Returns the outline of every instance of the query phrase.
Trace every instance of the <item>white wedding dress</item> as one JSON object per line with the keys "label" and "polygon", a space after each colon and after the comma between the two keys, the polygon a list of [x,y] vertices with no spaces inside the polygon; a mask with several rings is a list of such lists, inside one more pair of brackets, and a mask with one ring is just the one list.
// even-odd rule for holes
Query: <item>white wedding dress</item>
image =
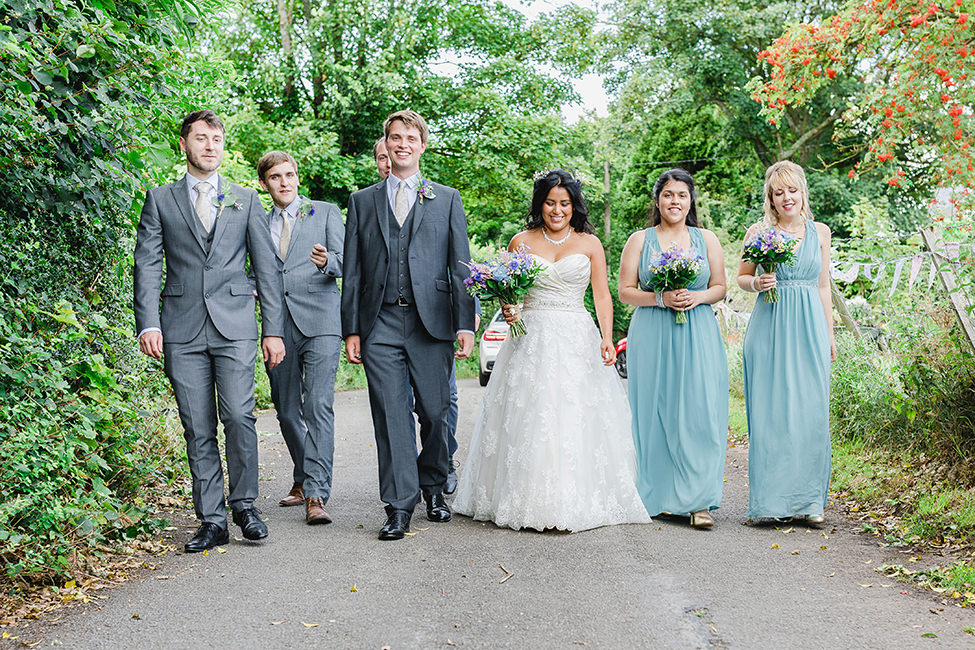
{"label": "white wedding dress", "polygon": [[524,301],[523,319],[528,334],[507,340],[500,351],[477,417],[453,507],[456,512],[511,528],[555,529],[577,531],[620,523],[645,523],[651,521],[637,491],[635,455],[628,398],[615,368],[602,365],[599,333],[582,300],[590,280],[590,260],[585,254],[571,254],[553,263],[536,256],[543,268]]}

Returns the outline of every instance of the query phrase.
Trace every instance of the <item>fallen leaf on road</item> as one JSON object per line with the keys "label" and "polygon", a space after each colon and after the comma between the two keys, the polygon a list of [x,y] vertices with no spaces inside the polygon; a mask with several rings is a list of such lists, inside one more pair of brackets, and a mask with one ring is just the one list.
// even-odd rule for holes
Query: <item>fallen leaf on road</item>
{"label": "fallen leaf on road", "polygon": [[781,547],[777,544],[774,544],[769,548],[774,549],[778,549]]}
{"label": "fallen leaf on road", "polygon": [[824,574],[824,577],[830,578],[835,576],[835,571],[828,574]]}
{"label": "fallen leaf on road", "polygon": [[445,643],[445,645],[456,647],[458,645],[457,644],[449,639],[447,639]]}
{"label": "fallen leaf on road", "polygon": [[827,550],[827,547],[825,545],[821,545],[820,548],[820,550]]}
{"label": "fallen leaf on road", "polygon": [[938,638],[936,634],[931,632],[921,634],[922,639],[923,638]]}
{"label": "fallen leaf on road", "polygon": [[352,584],[354,585],[350,588],[350,592],[356,592],[358,591],[357,586],[356,584]]}
{"label": "fallen leaf on road", "polygon": [[204,549],[202,553],[203,556],[209,556],[210,554],[208,549]]}
{"label": "fallen leaf on road", "polygon": [[154,578],[157,580],[167,580],[171,577],[167,575],[161,575]]}
{"label": "fallen leaf on road", "polygon": [[822,537],[827,538],[828,540],[828,535],[824,532],[826,531],[821,531],[820,533]]}
{"label": "fallen leaf on road", "polygon": [[270,624],[275,626],[284,623],[283,619],[279,621],[271,621]]}
{"label": "fallen leaf on road", "polygon": [[800,551],[798,550],[794,550],[790,553],[793,555],[799,555],[800,553]]}
{"label": "fallen leaf on road", "polygon": [[784,533],[782,534],[787,534],[792,533],[795,531],[794,527],[790,527],[780,532]]}
{"label": "fallen leaf on road", "polygon": [[138,620],[140,619],[140,615],[138,613],[134,613],[131,618],[134,619]]}
{"label": "fallen leaf on road", "polygon": [[862,563],[867,564],[871,564],[872,562],[872,560],[870,559],[867,560]]}
{"label": "fallen leaf on road", "polygon": [[873,586],[873,584],[872,583],[869,583],[865,584],[860,584],[861,587],[865,588],[869,588]]}
{"label": "fallen leaf on road", "polygon": [[508,571],[503,565],[499,563],[499,566],[506,575],[499,581],[499,584],[502,584],[512,577],[514,574]]}
{"label": "fallen leaf on road", "polygon": [[218,547],[216,549],[219,554],[225,554],[227,551],[225,549]]}
{"label": "fallen leaf on road", "polygon": [[319,627],[318,626],[320,625],[317,623],[307,623],[303,621],[301,621],[301,625],[307,628]]}
{"label": "fallen leaf on road", "polygon": [[408,536],[414,536],[418,533],[414,532],[405,532],[404,534]]}

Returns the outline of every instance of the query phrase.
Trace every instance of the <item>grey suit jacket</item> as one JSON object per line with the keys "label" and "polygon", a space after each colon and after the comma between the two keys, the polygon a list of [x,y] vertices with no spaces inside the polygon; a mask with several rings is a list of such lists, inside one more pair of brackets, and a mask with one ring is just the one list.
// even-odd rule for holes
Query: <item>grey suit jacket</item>
{"label": "grey suit jacket", "polygon": [[[463,280],[469,273],[464,263],[470,260],[466,220],[458,190],[432,182],[435,198],[416,201],[413,218],[408,262],[416,307],[425,328],[435,339],[454,340],[458,329],[474,330],[473,300],[464,290]],[[366,337],[372,329],[381,307],[389,263],[389,204],[384,181],[354,193],[350,197],[346,226],[342,302],[342,338],[355,334]]]}
{"label": "grey suit jacket", "polygon": [[[345,230],[339,209],[335,204],[316,201],[311,201],[315,213],[300,216],[293,229],[286,259],[281,259],[280,254],[277,250],[276,255],[280,295],[295,324],[304,336],[341,335],[340,298],[336,278],[342,276],[344,239]],[[315,244],[322,244],[328,251],[328,259],[325,267],[321,270],[311,261],[310,256]],[[269,236],[271,211],[266,220]],[[309,200],[302,196],[302,204]]]}
{"label": "grey suit jacket", "polygon": [[[185,177],[177,182],[148,190],[140,220],[134,257],[134,306],[137,333],[152,327],[161,328],[165,343],[186,343],[200,331],[208,314],[219,332],[229,340],[256,339],[255,303],[245,267],[248,255],[262,301],[262,336],[283,336],[283,314],[276,273],[274,252],[266,222],[266,213],[255,191],[227,182],[221,177],[218,193],[235,200],[239,208],[229,204],[221,208],[213,228],[209,252],[197,226],[197,215],[189,201]],[[165,264],[165,286],[161,288],[164,260]]]}

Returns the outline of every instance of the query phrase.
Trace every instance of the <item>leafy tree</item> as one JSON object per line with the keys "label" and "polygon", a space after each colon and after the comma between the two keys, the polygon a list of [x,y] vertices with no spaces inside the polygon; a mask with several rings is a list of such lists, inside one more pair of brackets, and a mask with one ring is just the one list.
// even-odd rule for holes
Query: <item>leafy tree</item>
{"label": "leafy tree", "polygon": [[802,106],[793,108],[781,119],[781,129],[775,129],[762,118],[745,88],[747,81],[761,72],[761,62],[756,55],[791,22],[811,19],[836,5],[833,1],[767,3],[759,0],[744,0],[720,8],[705,0],[616,0],[608,6],[611,28],[603,34],[604,62],[613,90],[619,94],[616,111],[639,130],[661,112],[683,112],[706,104],[717,108],[735,139],[748,144],[764,167],[782,159],[793,159],[803,164],[831,154],[830,138],[838,113],[851,89],[845,86],[818,93]]}
{"label": "leafy tree", "polygon": [[419,111],[434,131],[422,168],[427,175],[461,189],[473,233],[487,241],[501,237],[524,212],[533,171],[571,162],[561,146],[570,137],[557,112],[576,98],[566,74],[581,69],[593,56],[591,32],[594,12],[567,5],[529,24],[521,13],[495,0],[471,0],[447,3],[426,0],[375,3],[362,0],[344,0],[315,7],[305,0],[267,0],[244,4],[222,17],[203,46],[213,57],[231,62],[243,83],[229,83],[221,90],[237,108],[230,117],[232,146],[239,145],[246,158],[255,159],[270,148],[292,148],[300,165],[306,192],[344,205],[350,192],[376,181],[371,149],[387,114],[406,107]]}
{"label": "leafy tree", "polygon": [[813,98],[841,87],[854,89],[843,112],[843,133],[864,152],[863,160],[848,171],[850,176],[873,167],[881,167],[890,186],[900,187],[905,181],[971,186],[975,176],[971,148],[973,129],[971,76],[975,70],[975,30],[969,17],[975,6],[971,0],[931,1],[904,0],[850,0],[831,16],[790,27],[761,55],[768,71],[749,85],[769,122],[781,121],[783,115],[807,105]]}

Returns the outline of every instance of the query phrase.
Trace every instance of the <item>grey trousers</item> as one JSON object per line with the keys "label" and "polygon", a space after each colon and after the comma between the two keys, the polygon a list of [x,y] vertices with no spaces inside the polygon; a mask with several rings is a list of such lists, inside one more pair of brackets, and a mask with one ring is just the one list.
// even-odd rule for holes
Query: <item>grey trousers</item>
{"label": "grey trousers", "polygon": [[254,410],[254,368],[257,347],[255,339],[229,340],[221,335],[208,317],[201,331],[188,343],[164,343],[164,367],[174,392],[183,428],[192,480],[192,496],[197,519],[226,529],[227,523],[222,469],[217,438],[217,413],[224,426],[230,507],[235,511],[251,508],[258,495],[258,457]]}
{"label": "grey trousers", "polygon": [[327,502],[331,492],[334,448],[334,383],[340,357],[341,339],[338,335],[305,337],[296,326],[290,314],[286,311],[284,338],[286,354],[284,361],[273,369],[268,369],[272,400],[275,406],[280,427],[293,462],[293,481],[302,483],[306,498],[320,497]]}
{"label": "grey trousers", "polygon": [[[427,333],[415,308],[383,304],[372,331],[361,342],[377,448],[381,499],[394,509],[413,510],[421,495],[442,491],[448,471],[447,419],[449,399],[449,379],[453,358],[453,342],[435,339]],[[415,444],[416,434],[411,405],[411,387],[415,400],[415,409],[419,420],[421,448],[417,455]]]}

